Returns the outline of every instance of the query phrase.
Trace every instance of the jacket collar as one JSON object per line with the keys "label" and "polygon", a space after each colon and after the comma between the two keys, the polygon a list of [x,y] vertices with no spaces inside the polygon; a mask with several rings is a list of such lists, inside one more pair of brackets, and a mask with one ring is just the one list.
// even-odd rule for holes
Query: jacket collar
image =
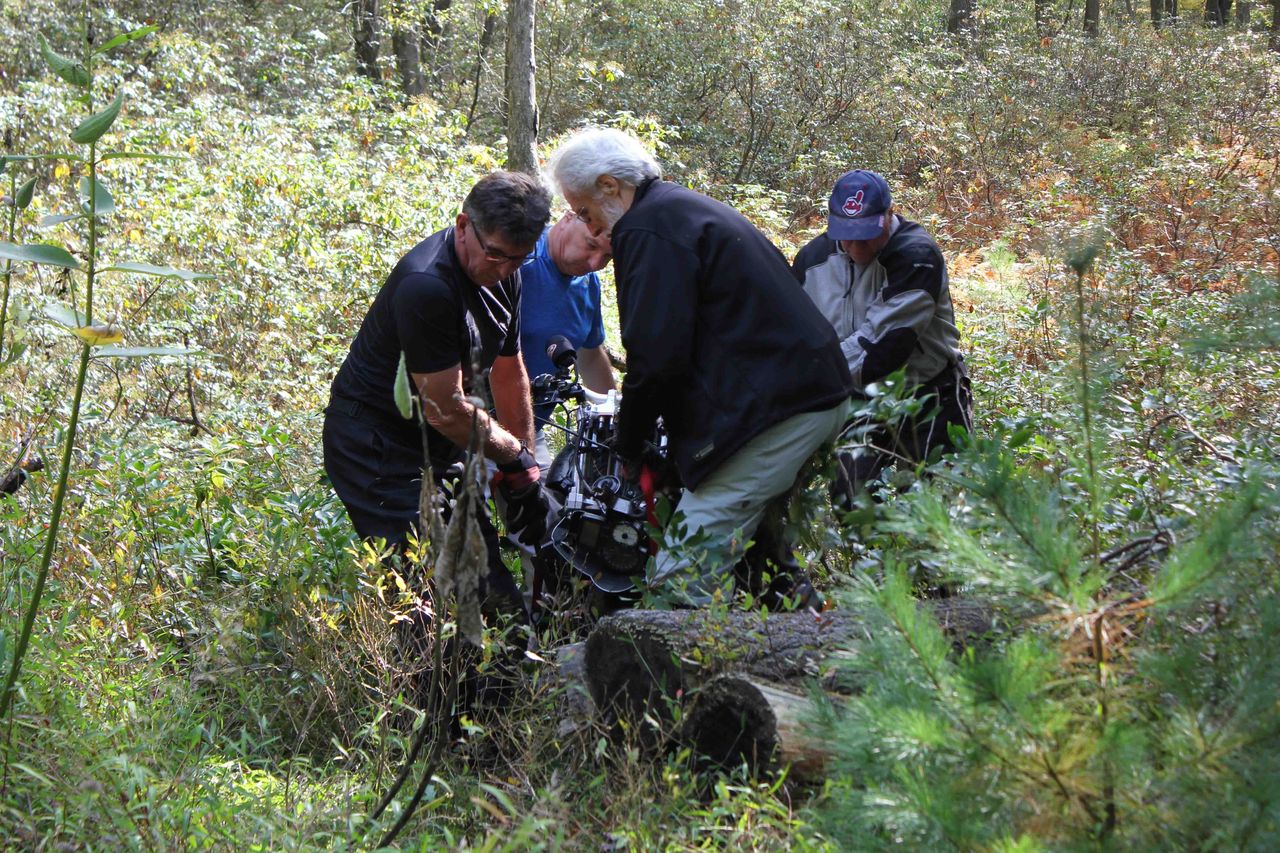
{"label": "jacket collar", "polygon": [[662,182],[662,178],[648,178],[637,186],[630,206],[627,211],[614,225],[612,231],[616,233],[632,214],[653,186]]}

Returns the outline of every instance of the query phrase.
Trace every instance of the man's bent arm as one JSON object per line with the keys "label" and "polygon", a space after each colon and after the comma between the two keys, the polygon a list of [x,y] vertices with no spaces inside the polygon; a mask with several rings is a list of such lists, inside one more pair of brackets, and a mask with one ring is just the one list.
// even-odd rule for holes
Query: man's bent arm
{"label": "man's bent arm", "polygon": [[488,434],[485,446],[485,455],[499,464],[515,460],[520,450],[520,439],[505,429],[486,412],[468,402],[463,392],[461,366],[455,366],[442,371],[411,374],[423,400],[424,413],[427,423],[460,448],[469,447],[473,422],[476,418]]}
{"label": "man's bent arm", "polygon": [[489,374],[489,383],[498,420],[511,434],[525,441],[530,449],[534,446],[534,424],[532,411],[530,382],[522,358],[518,355],[508,356],[497,356]]}
{"label": "man's bent arm", "polygon": [[598,393],[604,393],[612,389],[616,388],[615,379],[610,361],[603,345],[598,347],[584,349],[579,352],[577,364],[579,375],[586,387]]}
{"label": "man's bent arm", "polygon": [[858,386],[879,380],[906,364],[920,337],[932,321],[938,308],[938,299],[946,280],[945,263],[940,251],[933,247],[913,246],[896,253],[885,265],[886,285],[867,308],[864,324],[840,344]]}

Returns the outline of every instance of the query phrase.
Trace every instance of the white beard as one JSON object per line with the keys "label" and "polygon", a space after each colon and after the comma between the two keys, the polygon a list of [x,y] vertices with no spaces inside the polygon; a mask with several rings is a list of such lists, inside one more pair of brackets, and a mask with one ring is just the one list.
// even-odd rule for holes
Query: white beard
{"label": "white beard", "polygon": [[606,226],[606,231],[611,235],[613,228],[616,224],[627,211],[620,199],[602,199],[600,206],[601,214]]}

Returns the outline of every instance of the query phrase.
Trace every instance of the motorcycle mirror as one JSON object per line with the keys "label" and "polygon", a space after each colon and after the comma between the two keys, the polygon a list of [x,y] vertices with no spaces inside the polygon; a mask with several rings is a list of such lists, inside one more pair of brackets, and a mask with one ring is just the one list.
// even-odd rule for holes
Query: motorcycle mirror
{"label": "motorcycle mirror", "polygon": [[560,370],[568,369],[576,364],[576,350],[568,338],[562,335],[555,335],[549,339],[545,352],[556,368]]}

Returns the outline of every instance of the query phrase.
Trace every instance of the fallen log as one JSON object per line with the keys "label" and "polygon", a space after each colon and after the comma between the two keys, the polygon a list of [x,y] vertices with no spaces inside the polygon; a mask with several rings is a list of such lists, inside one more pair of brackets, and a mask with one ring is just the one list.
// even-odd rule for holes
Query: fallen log
{"label": "fallen log", "polygon": [[[659,696],[675,699],[718,673],[735,672],[777,683],[796,683],[815,678],[828,690],[851,691],[830,659],[837,649],[846,648],[867,637],[866,619],[852,611],[765,614],[761,611],[713,612],[702,610],[630,610],[603,618],[587,639],[585,654],[585,679],[597,708],[618,712],[653,713]],[[991,629],[991,615],[984,606],[968,599],[951,598],[921,602],[937,616],[944,631],[961,644]]]}
{"label": "fallen log", "polygon": [[[751,768],[764,769],[791,763],[801,779],[821,772],[826,752],[803,732],[812,706],[807,693],[814,685],[834,694],[849,694],[856,688],[838,664],[856,651],[857,643],[869,637],[866,619],[854,611],[787,613],[634,610],[621,612],[602,619],[585,643],[583,677],[595,706],[611,720],[685,720],[676,736],[713,761],[733,765],[746,761]],[[991,630],[991,614],[985,606],[971,600],[954,598],[923,601],[958,647]]]}

